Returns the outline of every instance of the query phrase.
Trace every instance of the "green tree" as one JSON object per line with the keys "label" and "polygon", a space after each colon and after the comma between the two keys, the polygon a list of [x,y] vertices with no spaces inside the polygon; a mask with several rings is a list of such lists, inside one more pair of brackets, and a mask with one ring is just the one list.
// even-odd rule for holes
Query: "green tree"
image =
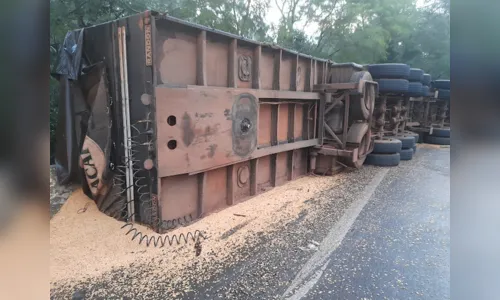
{"label": "green tree", "polygon": [[405,49],[403,59],[410,64],[423,69],[427,72],[433,75],[434,79],[441,78],[449,78],[450,74],[450,29],[449,0],[441,0],[437,1],[428,1],[424,7],[419,12],[419,20],[416,29],[413,34],[413,39]]}

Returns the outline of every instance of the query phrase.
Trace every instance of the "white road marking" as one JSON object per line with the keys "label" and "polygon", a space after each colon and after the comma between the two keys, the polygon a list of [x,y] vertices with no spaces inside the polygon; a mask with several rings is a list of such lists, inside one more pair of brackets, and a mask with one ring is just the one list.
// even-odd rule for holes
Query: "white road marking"
{"label": "white road marking", "polygon": [[330,261],[330,259],[323,264],[323,265],[320,270],[318,270],[314,273],[313,277],[302,285],[293,295],[286,299],[289,300],[299,300],[306,295],[309,291],[309,290],[313,288],[319,280],[323,274],[324,271],[328,265]]}
{"label": "white road marking", "polygon": [[[333,252],[339,246],[356,219],[379,185],[389,170],[388,168],[383,168],[372,179],[358,199],[353,202],[340,219],[331,229],[320,245],[318,250],[306,263],[298,273],[293,281],[281,298],[289,300],[298,300],[304,298],[321,277],[330,260],[328,259]],[[302,286],[297,290],[298,286]],[[295,292],[291,294],[294,290]]]}

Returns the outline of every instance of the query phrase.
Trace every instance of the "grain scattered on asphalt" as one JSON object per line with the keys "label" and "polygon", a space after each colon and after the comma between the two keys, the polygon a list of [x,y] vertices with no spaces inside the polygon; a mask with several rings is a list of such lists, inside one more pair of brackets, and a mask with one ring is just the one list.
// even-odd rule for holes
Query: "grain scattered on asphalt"
{"label": "grain scattered on asphalt", "polygon": [[[195,256],[194,242],[162,248],[147,247],[131,240],[131,236],[125,236],[126,229],[120,229],[123,223],[101,213],[91,199],[87,198],[81,190],[75,191],[56,215],[52,219],[50,225],[51,238],[50,257],[51,289],[63,289],[72,290],[82,281],[98,277],[111,271],[136,265],[157,264],[158,280],[172,279],[173,287],[178,283],[174,279],[187,270],[199,270],[193,279],[202,280],[206,277],[200,275],[211,276],[219,267],[221,261],[237,261],[240,254],[238,249],[256,242],[261,235],[272,230],[278,225],[294,219],[310,204],[309,200],[322,191],[332,188],[342,183],[343,174],[332,177],[322,177],[312,176],[304,177],[276,188],[233,206],[212,214],[188,226],[175,229],[166,234],[173,235],[185,234],[199,229],[209,238],[202,242],[202,251],[200,256]],[[143,226],[135,225],[144,233],[158,235],[151,230]],[[86,212],[78,214],[77,210],[87,206]],[[201,272],[207,268],[211,268],[212,272]],[[128,278],[125,271],[124,278]]]}

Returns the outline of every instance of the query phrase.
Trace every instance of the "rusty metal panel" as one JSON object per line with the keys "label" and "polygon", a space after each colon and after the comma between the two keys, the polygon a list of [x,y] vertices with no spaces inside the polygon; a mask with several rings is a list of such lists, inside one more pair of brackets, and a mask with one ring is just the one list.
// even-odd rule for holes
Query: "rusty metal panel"
{"label": "rusty metal panel", "polygon": [[303,112],[304,105],[302,104],[297,104],[295,105],[294,124],[294,140],[298,140],[302,139],[303,133],[303,128],[304,110]]}
{"label": "rusty metal panel", "polygon": [[[196,84],[196,64],[197,40],[196,36],[189,35],[182,32],[177,32],[173,33],[160,23],[158,23],[157,26],[159,40],[157,42],[157,49],[158,61],[156,67],[159,75],[158,78],[159,83],[168,83],[183,84],[187,85],[192,84]],[[169,38],[172,34],[176,38]]]}
{"label": "rusty metal panel", "polygon": [[282,152],[277,154],[276,159],[276,177],[275,186],[277,186],[281,185],[287,181],[288,172],[287,163],[289,152]]}
{"label": "rusty metal panel", "polygon": [[297,91],[307,91],[306,83],[309,84],[307,81],[309,79],[310,75],[307,73],[311,72],[310,67],[311,59],[299,58],[298,61],[296,80],[297,82]]}
{"label": "rusty metal panel", "polygon": [[275,186],[304,175],[308,172],[308,148],[319,144],[315,129],[320,94],[312,91],[313,83],[325,83],[328,65],[326,61],[305,57],[287,50],[264,45],[199,26],[192,26],[168,17],[160,17],[156,25],[155,67],[158,83],[155,92],[157,120],[156,124],[158,175],[161,179],[160,201],[164,220],[180,218],[190,214],[194,216],[203,215],[241,201]]}
{"label": "rusty metal panel", "polygon": [[299,149],[293,151],[293,176],[292,180],[304,175],[307,174],[308,150],[306,149]]}
{"label": "rusty metal panel", "polygon": [[[255,127],[258,117],[257,99],[252,94],[246,93],[240,94],[234,90],[216,89],[212,90],[169,88],[156,88],[158,120],[158,167],[161,176],[167,176],[186,173],[211,168],[216,166],[238,161],[247,156],[256,148],[257,134]],[[248,120],[250,128],[246,134],[238,134],[240,124],[234,124],[241,119]]]}
{"label": "rusty metal panel", "polygon": [[261,70],[260,74],[261,82],[261,88],[264,89],[269,89],[267,90],[273,89],[273,79],[274,73],[273,75],[274,63],[274,54],[271,49],[264,48],[262,49],[261,60]]}
{"label": "rusty metal panel", "polygon": [[261,146],[267,146],[271,145],[271,104],[260,104],[259,112],[258,145]]}
{"label": "rusty metal panel", "polygon": [[206,51],[206,63],[207,81],[207,85],[210,86],[226,87],[228,83],[228,66],[229,44],[229,39],[225,42],[211,40],[210,35],[207,36]]}
{"label": "rusty metal panel", "polygon": [[197,212],[198,190],[198,183],[197,176],[190,176],[186,174],[184,175],[170,176],[161,178],[161,191],[162,213],[162,218],[165,220],[171,220],[190,215],[196,216]]}
{"label": "rusty metal panel", "polygon": [[282,54],[282,58],[279,75],[279,89],[282,90],[291,90],[291,78],[293,69],[294,60],[296,60],[296,56]]}
{"label": "rusty metal panel", "polygon": [[[227,167],[217,169],[206,172],[206,185],[205,196],[203,200],[202,207],[203,212],[211,212],[226,206],[227,192]],[[194,175],[190,177],[195,177]]]}
{"label": "rusty metal panel", "polygon": [[288,121],[289,113],[289,104],[285,103],[286,104],[282,104],[278,105],[278,124],[277,133],[278,143],[280,144],[282,143],[286,143],[288,138],[288,129],[289,125]]}
{"label": "rusty metal panel", "polygon": [[258,159],[257,185],[257,191],[258,193],[264,191],[271,186],[271,161],[270,156],[265,156]]}
{"label": "rusty metal panel", "polygon": [[[157,140],[158,154],[158,167],[160,176],[166,176],[203,171],[249,159],[282,151],[286,151],[308,146],[298,143],[291,146],[287,139],[289,133],[288,110],[289,104],[284,102],[278,112],[278,104],[259,104],[257,97],[258,93],[251,90],[207,88],[170,88],[161,86],[156,88],[158,118],[157,123],[158,136]],[[274,150],[260,147],[267,147],[270,139],[272,145],[277,145],[278,137],[283,146],[282,150]],[[259,137],[259,149],[257,149],[257,137]],[[259,111],[264,116],[259,118]],[[248,128],[243,128],[246,121]],[[273,120],[273,109],[276,113]],[[310,120],[314,122],[311,115]]]}

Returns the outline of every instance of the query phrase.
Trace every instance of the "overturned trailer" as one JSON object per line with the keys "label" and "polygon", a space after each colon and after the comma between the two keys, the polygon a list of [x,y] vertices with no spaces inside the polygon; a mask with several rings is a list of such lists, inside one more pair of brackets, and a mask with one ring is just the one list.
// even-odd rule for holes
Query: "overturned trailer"
{"label": "overturned trailer", "polygon": [[450,94],[450,80],[438,80],[433,82],[430,90],[421,97],[412,98],[409,117],[409,122],[407,123],[408,129],[419,133],[420,139],[420,143],[424,141],[426,136],[435,134],[436,130],[439,138],[448,138],[448,141],[438,141],[442,143],[449,144],[450,130],[450,118],[449,114]]}
{"label": "overturned trailer", "polygon": [[82,176],[84,189],[104,213],[129,222],[141,222],[161,232],[258,194],[268,189],[312,172],[320,174],[333,174],[345,166],[359,168],[373,148],[373,139],[370,127],[378,85],[362,67],[353,63],[339,64],[190,23],[154,12],[148,11],[126,18],[68,33],[61,54],[61,62],[55,72],[61,83],[60,117],[56,158],[59,178],[66,182]]}

